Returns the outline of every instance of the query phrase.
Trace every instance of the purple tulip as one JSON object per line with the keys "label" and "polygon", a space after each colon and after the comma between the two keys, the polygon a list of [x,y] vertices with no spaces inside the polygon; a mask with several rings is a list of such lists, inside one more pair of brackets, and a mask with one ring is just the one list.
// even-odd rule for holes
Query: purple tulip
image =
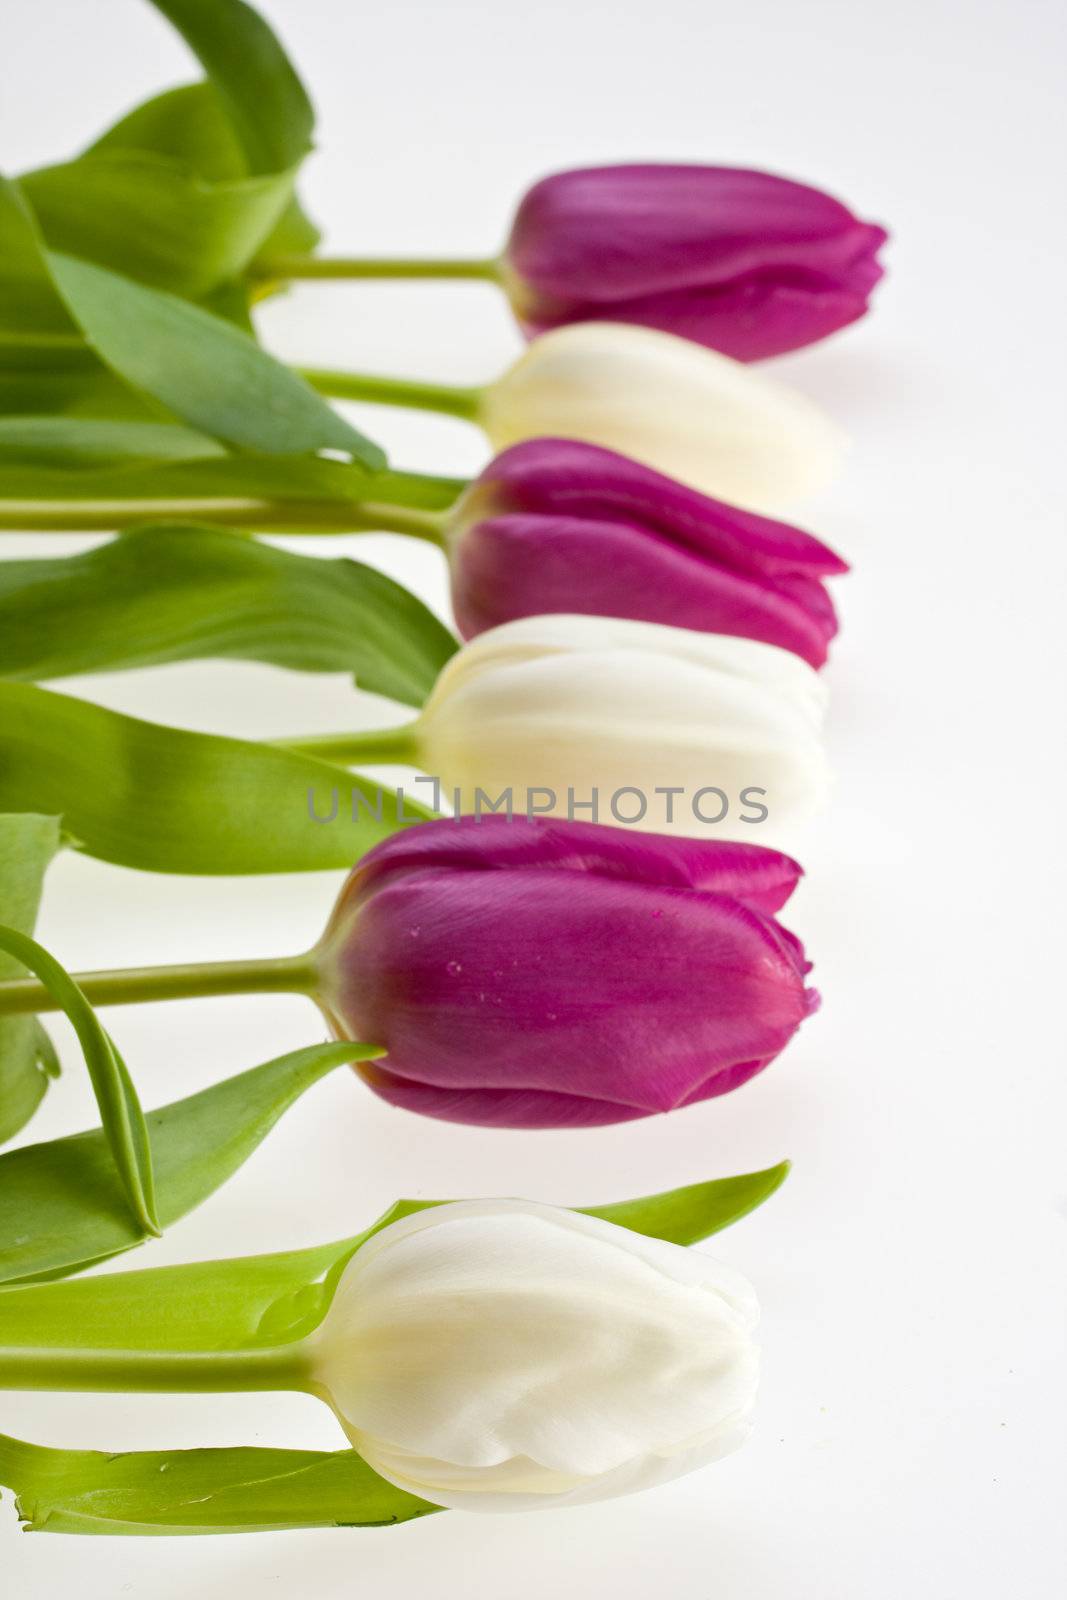
{"label": "purple tulip", "polygon": [[587,823],[514,820],[501,815],[426,823],[376,846],[347,880],[319,953],[323,1006],[338,1036],[382,1041],[388,1055],[357,1070],[390,1103],[449,1121],[524,1128],[597,1125],[636,1118],[722,1094],[750,1079],[779,1053],[818,1001],[803,979],[809,968],[799,942],[772,917],[794,889],[801,870],[790,858],[760,846],[635,834]]}
{"label": "purple tulip", "polygon": [[822,665],[838,622],[822,578],[847,571],[847,565],[825,546],[799,529],[712,499],[626,457],[575,440],[537,439],[517,445],[497,456],[463,498],[453,520],[450,545],[453,604],[459,630],[467,638],[518,617],[548,613],[591,614],[663,623],[687,629],[748,637],[789,649],[816,668]]}
{"label": "purple tulip", "polygon": [[882,227],[858,221],[845,206],[819,190],[758,170],[690,165],[643,164],[581,169],[555,174],[534,185],[520,204],[504,256],[506,286],[520,321],[531,335],[575,321],[600,320],[636,323],[681,335],[743,361],[754,361],[814,343],[862,316],[882,272],[876,257],[888,234]]}

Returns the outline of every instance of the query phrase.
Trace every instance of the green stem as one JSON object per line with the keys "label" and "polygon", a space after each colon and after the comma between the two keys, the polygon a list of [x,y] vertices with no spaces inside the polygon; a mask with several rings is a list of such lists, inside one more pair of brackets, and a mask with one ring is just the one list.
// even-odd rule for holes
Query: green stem
{"label": "green stem", "polygon": [[403,533],[444,547],[447,512],[373,502],[274,501],[240,497],[190,496],[178,498],[24,500],[0,500],[0,530],[60,532],[113,531],[145,520],[202,520],[228,527],[309,535],[374,531]]}
{"label": "green stem", "polygon": [[332,257],[291,254],[276,256],[254,264],[253,271],[256,277],[271,280],[335,280],[436,279],[500,281],[501,271],[498,258],[432,258],[426,259],[394,258]]}
{"label": "green stem", "polygon": [[480,387],[456,386],[320,368],[299,368],[300,375],[318,391],[328,397],[439,412],[474,422],[479,420],[484,390]]}
{"label": "green stem", "polygon": [[375,729],[269,741],[293,752],[309,754],[345,765],[416,764],[418,755],[417,734],[419,724],[417,720],[394,728]]}
{"label": "green stem", "polygon": [[0,1347],[0,1388],[123,1392],[198,1392],[305,1389],[310,1386],[304,1342],[296,1341],[288,1345],[245,1350],[177,1352],[67,1348]]}
{"label": "green stem", "polygon": [[[74,980],[91,1005],[121,1005],[171,999],[261,993],[297,993],[314,995],[316,984],[316,953],[308,952],[294,957],[222,962],[213,962],[87,972],[74,975]],[[60,1004],[38,980],[17,978],[0,982],[0,1016],[60,1010]]]}

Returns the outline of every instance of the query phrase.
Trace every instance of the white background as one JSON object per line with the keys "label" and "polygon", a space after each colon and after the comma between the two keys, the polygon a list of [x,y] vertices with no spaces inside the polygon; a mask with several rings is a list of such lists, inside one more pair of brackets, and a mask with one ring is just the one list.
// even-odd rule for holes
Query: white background
{"label": "white background", "polygon": [[[762,165],[821,183],[893,229],[889,278],[867,323],[774,368],[837,415],[855,442],[845,478],[802,518],[856,562],[840,594],[846,627],[832,666],[831,750],[839,778],[832,813],[800,844],[809,875],[790,917],[813,951],[825,1005],[776,1067],[736,1095],[666,1118],[581,1134],[487,1132],[425,1122],[385,1108],[344,1072],[314,1089],[224,1192],[136,1264],[299,1246],[352,1232],[399,1194],[508,1193],[586,1203],[795,1159],[794,1177],[766,1208],[715,1243],[756,1281],[764,1306],[765,1375],[757,1435],[738,1457],[638,1499],[518,1518],[444,1515],[398,1529],[159,1541],[20,1536],[7,1494],[0,1512],[0,1587],[15,1600],[55,1597],[419,1596],[712,1600],[977,1600],[1052,1596],[1062,1583],[1063,1321],[1062,735],[1063,538],[1051,504],[1063,434],[1060,82],[1052,2],[757,0],[545,0],[541,3],[273,0],[267,5],[319,103],[321,152],[309,163],[303,192],[335,251],[474,253],[496,246],[521,188],[548,168],[594,160],[671,157]],[[151,878],[69,856],[51,874],[41,935],[70,966],[294,951],[316,937],[339,876],[222,881]],[[7,11],[2,147],[9,170],[64,156],[138,98],[190,75],[181,44],[137,0],[42,0]],[[262,319],[275,349],[295,358],[473,380],[497,372],[519,345],[503,305],[489,286],[305,287]],[[47,1444],[117,1448],[243,1442],[332,1447],[341,1442],[329,1412],[307,1397],[200,1399],[3,1395],[0,1427]],[[264,736],[389,718],[381,702],[359,707],[347,682],[209,663],[64,685],[156,720]],[[321,1036],[317,1017],[298,999],[250,999],[131,1009],[109,1019],[150,1105]],[[461,423],[361,411],[401,463],[464,472],[483,460],[481,441]],[[87,1125],[93,1111],[69,1036],[58,1026],[69,1070],[32,1126],[35,1139]],[[435,552],[383,536],[359,547],[438,604],[444,576]],[[9,554],[72,551],[80,541],[1,537]]]}

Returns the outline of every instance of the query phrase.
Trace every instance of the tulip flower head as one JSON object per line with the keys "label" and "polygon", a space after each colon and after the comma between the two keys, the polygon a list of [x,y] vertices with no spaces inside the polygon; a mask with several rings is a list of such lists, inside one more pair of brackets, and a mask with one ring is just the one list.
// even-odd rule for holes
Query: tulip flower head
{"label": "tulip flower head", "polygon": [[610,322],[591,322],[558,329],[534,341],[516,363],[483,391],[478,418],[496,450],[539,436],[579,439],[627,455],[706,494],[752,509],[770,511],[824,488],[836,472],[843,445],[837,429],[811,401],[724,356],[667,333]]}
{"label": "tulip flower head", "polygon": [[351,1257],[313,1344],[316,1387],[332,1405],[355,1448],[389,1482],[442,1506],[480,1511],[532,1510],[599,1501],[675,1478],[736,1450],[748,1433],[758,1374],[756,1294],[741,1274],[703,1255],[587,1215],[523,1201],[482,1200],[446,1204],[405,1217],[376,1233]]}
{"label": "tulip flower head", "polygon": [[794,652],[816,668],[823,664],[838,621],[822,579],[848,570],[844,561],[803,531],[714,500],[619,454],[569,439],[535,439],[502,452],[464,494],[450,523],[449,542],[453,605],[460,633],[467,638],[519,617],[568,612],[634,619],[756,639]]}
{"label": "tulip flower head", "polygon": [[423,824],[376,847],[350,875],[317,954],[318,994],[337,1037],[373,1039],[386,1047],[385,1057],[358,1065],[365,1082],[390,1103],[448,1120],[515,1128],[585,1126],[628,1120],[720,1095],[749,1080],[780,1052],[818,1001],[804,983],[809,966],[797,940],[774,920],[801,875],[795,861],[759,846],[637,835],[587,824],[468,817]]}
{"label": "tulip flower head", "polygon": [[438,779],[458,811],[488,810],[504,794],[520,813],[567,816],[655,831],[774,842],[821,803],[828,782],[819,726],[826,694],[818,674],[794,653],[757,641],[605,616],[530,616],[489,630],[463,646],[445,666],[415,727],[415,764]]}
{"label": "tulip flower head", "polygon": [[887,236],[883,227],[859,221],[844,205],[817,189],[761,171],[693,165],[643,164],[572,170],[544,178],[527,193],[516,216],[503,261],[504,282],[520,322],[530,334],[592,319],[637,324],[680,335],[746,362],[789,351],[821,339],[861,317],[883,272],[876,257]]}

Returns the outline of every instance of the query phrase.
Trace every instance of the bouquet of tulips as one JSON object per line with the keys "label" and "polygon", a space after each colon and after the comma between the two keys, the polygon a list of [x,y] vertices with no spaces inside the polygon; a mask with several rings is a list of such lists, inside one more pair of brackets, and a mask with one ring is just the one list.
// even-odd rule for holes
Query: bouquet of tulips
{"label": "bouquet of tulips", "polygon": [[[574,1211],[516,1198],[402,1201],[354,1237],[285,1254],[79,1277],[167,1229],[223,1185],[300,1095],[341,1066],[404,1115],[510,1129],[586,1128],[670,1112],[735,1090],[774,1061],[818,1003],[801,941],[777,919],[802,870],[784,849],[827,792],[821,671],[838,625],[826,582],[847,570],[837,553],[781,516],[831,478],[841,445],[834,425],[751,364],[824,338],[865,314],[886,234],[819,190],[767,173],[714,166],[632,165],[559,172],[525,193],[499,258],[409,260],[326,256],[295,191],[314,125],[309,98],[271,30],[242,0],[152,0],[186,39],[204,77],[139,105],[78,157],[0,185],[0,529],[112,533],[86,553],[0,561],[0,1140],[22,1132],[59,1067],[41,1015],[62,1010],[73,1024],[100,1111],[96,1128],[0,1153],[0,1388],[308,1391],[332,1407],[340,1427],[336,1452],[250,1448],[106,1454],[41,1447],[0,1433],[0,1474],[28,1525],[54,1531],[139,1534],[397,1523],[444,1507],[512,1511],[586,1502],[668,1480],[727,1454],[745,1438],[756,1386],[755,1294],[740,1273],[690,1248],[771,1196],[788,1165]],[[288,956],[71,973],[32,936],[48,863],[64,846],[144,872],[233,875],[343,868],[348,874],[315,948]],[[298,279],[481,279],[505,293],[528,344],[519,360],[478,388],[282,364],[257,339],[254,306]],[[40,686],[38,681],[198,658],[258,660],[292,672],[343,672],[402,707],[397,725],[258,743],[154,724]],[[137,1001],[285,991],[306,995],[320,1010],[306,1047],[145,1114],[131,1073],[97,1011]],[[441,410],[480,426],[496,454],[471,482],[395,467],[330,399]],[[390,531],[437,546],[449,566],[455,631],[373,566],[293,552],[265,535]],[[373,774],[400,765],[413,773],[400,787]]]}

